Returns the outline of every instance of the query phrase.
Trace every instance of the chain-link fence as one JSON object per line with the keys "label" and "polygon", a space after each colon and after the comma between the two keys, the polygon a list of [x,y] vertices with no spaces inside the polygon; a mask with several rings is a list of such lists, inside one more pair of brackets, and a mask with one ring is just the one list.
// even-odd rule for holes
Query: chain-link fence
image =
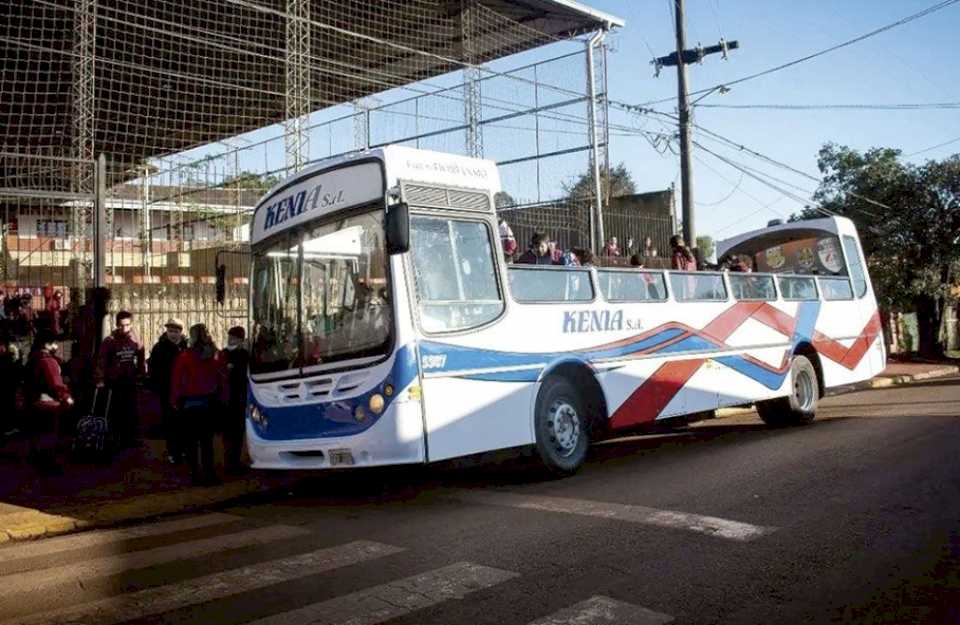
{"label": "chain-link fence", "polygon": [[[168,317],[209,324],[220,341],[229,325],[243,321],[245,307],[247,219],[259,196],[277,181],[320,159],[378,145],[394,143],[496,159],[511,204],[559,200],[567,182],[606,168],[606,74],[603,47],[586,48],[581,35],[608,27],[594,14],[561,4],[536,9],[502,0],[216,0],[139,2],[134,0],[10,0],[0,14],[0,51],[7,70],[0,75],[0,207],[3,217],[1,282],[6,293],[32,293],[45,301],[59,290],[64,308],[80,302],[96,281],[92,236],[96,213],[103,216],[101,276],[112,292],[109,311],[130,310],[143,340],[151,341]],[[490,69],[490,61],[550,44],[556,49],[511,70]],[[217,256],[227,264],[228,290],[223,307],[215,302]],[[587,224],[579,208],[564,227],[572,236]],[[108,163],[98,178],[95,158],[103,153]]]}

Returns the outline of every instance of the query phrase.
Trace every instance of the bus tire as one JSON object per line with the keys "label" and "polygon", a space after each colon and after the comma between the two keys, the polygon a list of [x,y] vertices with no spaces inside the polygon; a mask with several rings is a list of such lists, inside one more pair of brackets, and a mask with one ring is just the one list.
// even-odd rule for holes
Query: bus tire
{"label": "bus tire", "polygon": [[768,425],[776,427],[803,425],[811,423],[815,417],[819,394],[819,385],[816,369],[807,357],[802,355],[795,355],[792,360],[790,369],[791,391],[789,396],[758,402],[756,408],[762,420]]}
{"label": "bus tire", "polygon": [[589,424],[584,401],[573,385],[566,378],[555,376],[546,379],[543,383],[537,398],[535,419],[536,449],[545,466],[553,473],[559,475],[568,475],[576,472],[584,462],[589,444]]}

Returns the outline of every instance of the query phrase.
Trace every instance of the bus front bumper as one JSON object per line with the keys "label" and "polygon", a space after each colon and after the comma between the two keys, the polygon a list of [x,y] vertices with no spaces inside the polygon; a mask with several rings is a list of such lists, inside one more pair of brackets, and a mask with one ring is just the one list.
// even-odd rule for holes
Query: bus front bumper
{"label": "bus front bumper", "polygon": [[262,469],[333,469],[419,463],[425,462],[422,413],[420,403],[415,401],[393,403],[379,420],[367,430],[351,436],[314,438],[277,441],[261,438],[248,418],[246,424],[246,440],[253,468]]}

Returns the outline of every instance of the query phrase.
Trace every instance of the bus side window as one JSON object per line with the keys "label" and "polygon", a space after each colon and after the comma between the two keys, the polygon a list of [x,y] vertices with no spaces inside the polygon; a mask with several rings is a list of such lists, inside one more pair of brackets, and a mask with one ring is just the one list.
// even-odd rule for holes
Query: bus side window
{"label": "bus side window", "polygon": [[798,276],[781,276],[778,278],[784,300],[801,301],[818,300],[816,285],[815,281],[813,277]]}
{"label": "bus side window", "polygon": [[725,301],[727,297],[726,288],[721,274],[699,272],[695,273],[674,272],[670,274],[671,286],[677,301]]}
{"label": "bus side window", "polygon": [[515,301],[522,303],[538,303],[587,302],[594,300],[594,291],[588,270],[576,269],[538,269],[531,266],[513,265],[508,270],[510,289]]}
{"label": "bus side window", "polygon": [[767,275],[759,275],[736,273],[731,273],[729,276],[732,290],[735,298],[739,300],[751,300],[772,301],[776,299],[776,293],[773,276]]}
{"label": "bus side window", "polygon": [[628,272],[624,271],[600,270],[598,273],[601,289],[608,301],[641,302],[666,300],[666,287],[663,273],[632,270]]}
{"label": "bus side window", "polygon": [[825,300],[829,301],[842,300],[850,300],[854,299],[854,295],[850,280],[844,277],[819,277],[819,284]]}

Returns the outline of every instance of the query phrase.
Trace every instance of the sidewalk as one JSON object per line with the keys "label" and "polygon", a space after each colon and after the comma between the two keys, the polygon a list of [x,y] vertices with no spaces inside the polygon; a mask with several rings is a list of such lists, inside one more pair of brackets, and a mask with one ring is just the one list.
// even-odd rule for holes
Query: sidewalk
{"label": "sidewalk", "polygon": [[[282,472],[265,472],[249,471],[241,476],[232,477],[221,474],[224,483],[210,487],[193,487],[190,482],[189,470],[185,465],[173,466],[164,460],[165,444],[160,440],[155,407],[148,394],[141,395],[141,413],[144,417],[143,429],[147,436],[143,448],[123,450],[107,465],[65,463],[63,476],[40,476],[25,460],[28,448],[27,440],[21,436],[6,440],[0,439],[0,542],[29,539],[199,509],[247,495],[293,485],[295,475]],[[215,444],[216,466],[222,466],[222,447],[217,440]]]}

